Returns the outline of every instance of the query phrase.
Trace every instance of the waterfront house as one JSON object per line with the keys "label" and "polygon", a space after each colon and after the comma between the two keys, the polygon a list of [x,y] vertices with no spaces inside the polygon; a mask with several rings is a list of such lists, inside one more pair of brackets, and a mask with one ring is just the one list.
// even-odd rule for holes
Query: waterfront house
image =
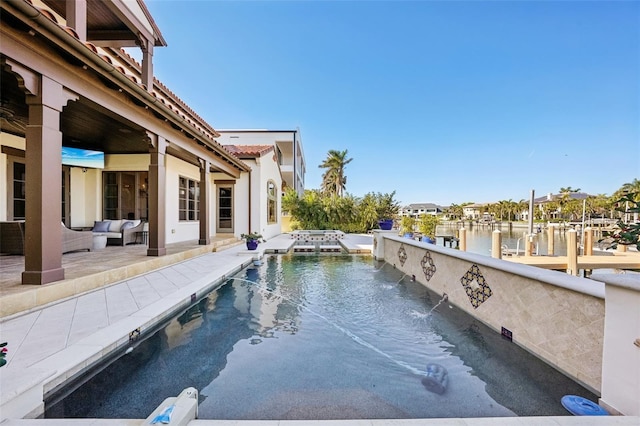
{"label": "waterfront house", "polygon": [[[148,222],[148,256],[165,256],[167,244],[194,240],[205,246],[217,234],[239,235],[249,231],[276,232],[270,194],[272,181],[278,198],[282,180],[277,156],[264,156],[250,165],[215,140],[221,135],[153,75],[153,51],[168,44],[142,1],[106,0],[97,2],[41,0],[1,1],[0,52],[1,75],[0,194],[0,221],[25,221],[23,284],[43,284],[64,279],[61,250],[62,232],[60,221],[68,228],[90,229],[96,221],[107,219],[134,219]],[[140,64],[122,49],[140,48],[142,59]],[[279,197],[275,203],[275,220],[279,223]],[[304,166],[298,172],[303,184]]]}
{"label": "waterfront house", "polygon": [[278,130],[245,129],[241,130],[221,129],[217,129],[219,136],[215,139],[224,146],[230,145],[243,146],[256,146],[267,145],[272,146],[284,183],[287,187],[292,188],[301,196],[304,194],[305,183],[306,163],[303,148],[300,129]]}
{"label": "waterfront house", "polygon": [[414,203],[400,209],[400,216],[410,216],[415,218],[419,218],[422,214],[428,214],[436,216],[442,214],[443,210],[443,207],[432,203]]}
{"label": "waterfront house", "polygon": [[[271,162],[277,165],[282,182],[281,189],[278,193],[277,209],[280,229],[276,229],[276,223],[270,221],[274,201],[265,200],[268,205],[267,216],[260,215],[260,220],[266,223],[268,230],[263,230],[262,235],[267,238],[278,233],[291,231],[290,221],[291,217],[285,212],[281,212],[280,197],[285,188],[293,188],[300,197],[304,194],[304,180],[306,169],[306,163],[302,146],[301,134],[299,129],[291,130],[226,129],[218,130],[219,136],[216,140],[233,152],[246,162],[255,163],[252,167],[260,167],[266,159],[256,155],[259,149],[271,147]],[[260,184],[262,189],[266,184],[270,188],[271,184],[263,179]],[[273,194],[266,196],[273,198]],[[264,194],[261,190],[258,194]],[[268,189],[269,194],[272,189]]]}
{"label": "waterfront house", "polygon": [[487,207],[487,203],[483,204],[476,203],[472,204],[468,204],[463,207],[463,217],[468,220],[478,220],[483,217],[483,213],[484,213]]}

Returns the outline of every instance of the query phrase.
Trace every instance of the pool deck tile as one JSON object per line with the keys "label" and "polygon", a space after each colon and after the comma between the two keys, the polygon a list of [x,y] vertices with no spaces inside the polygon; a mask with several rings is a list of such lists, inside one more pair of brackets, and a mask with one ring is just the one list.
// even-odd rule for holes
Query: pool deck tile
{"label": "pool deck tile", "polygon": [[[236,245],[224,250],[210,252],[118,282],[0,320],[0,341],[9,341],[6,367],[0,369],[3,401],[8,394],[23,389],[20,377],[29,375],[20,374],[26,367],[50,377],[44,387],[45,392],[53,389],[117,348],[123,348],[129,344],[129,334],[139,328],[142,332],[164,318],[166,314],[188,304],[192,294],[204,295],[219,278],[231,275],[265,252],[288,252],[295,241],[285,234],[263,243],[257,252],[247,251],[243,245]],[[189,426],[223,426],[234,425],[269,426],[284,425],[291,426],[311,424],[360,426],[395,425],[471,425],[475,426],[503,424],[530,425],[541,424],[564,425],[640,425],[638,418],[620,417],[579,419],[569,417],[474,419],[355,420],[323,421],[255,421],[193,420]],[[4,426],[71,425],[104,425],[125,426],[141,424],[141,420],[87,419],[4,419],[0,424]],[[372,237],[367,235],[346,236],[343,244],[356,250],[371,251]]]}

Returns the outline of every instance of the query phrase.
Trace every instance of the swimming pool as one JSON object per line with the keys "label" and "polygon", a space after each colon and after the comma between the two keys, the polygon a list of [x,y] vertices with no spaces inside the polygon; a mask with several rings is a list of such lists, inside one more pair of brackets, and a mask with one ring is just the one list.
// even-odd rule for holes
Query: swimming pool
{"label": "swimming pool", "polygon": [[[200,391],[199,417],[205,419],[323,419],[521,416],[568,415],[559,401],[565,393],[597,400],[595,395],[446,302],[438,303],[443,299],[387,264],[375,262],[370,256],[316,255],[270,255],[260,267],[249,267],[211,293],[59,403],[48,408],[46,417],[89,417],[144,418],[167,397],[176,395],[191,385]],[[441,364],[448,372],[448,387],[442,395],[431,391],[421,383],[429,363]]]}

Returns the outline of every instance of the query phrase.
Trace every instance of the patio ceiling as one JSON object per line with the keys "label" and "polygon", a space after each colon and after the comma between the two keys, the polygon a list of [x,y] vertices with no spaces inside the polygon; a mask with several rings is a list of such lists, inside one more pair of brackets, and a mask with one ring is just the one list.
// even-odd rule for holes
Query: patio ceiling
{"label": "patio ceiling", "polygon": [[[141,127],[84,98],[77,101],[72,101],[62,110],[60,127],[63,134],[63,146],[97,150],[112,154],[148,153],[149,147],[145,141],[146,133]],[[10,73],[3,70],[0,77],[1,85],[0,114],[0,127],[3,131],[21,137],[25,137],[25,131],[28,120],[28,106],[25,101],[25,95],[19,87],[16,78]]]}

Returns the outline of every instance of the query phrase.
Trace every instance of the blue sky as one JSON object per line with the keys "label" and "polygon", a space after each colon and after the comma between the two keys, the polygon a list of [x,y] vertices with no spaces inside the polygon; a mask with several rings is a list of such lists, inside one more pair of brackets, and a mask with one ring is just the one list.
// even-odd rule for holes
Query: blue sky
{"label": "blue sky", "polygon": [[370,192],[395,192],[399,203],[433,202],[439,204],[528,199],[533,188],[538,196],[570,186],[594,194],[611,194],[623,184],[640,176],[640,2],[610,1],[279,1],[145,0],[169,47],[154,49],[154,74],[214,128],[300,129],[307,163],[306,188],[319,188],[323,169],[318,168],[330,149],[346,150],[353,160],[346,168],[347,192],[359,197]]}

